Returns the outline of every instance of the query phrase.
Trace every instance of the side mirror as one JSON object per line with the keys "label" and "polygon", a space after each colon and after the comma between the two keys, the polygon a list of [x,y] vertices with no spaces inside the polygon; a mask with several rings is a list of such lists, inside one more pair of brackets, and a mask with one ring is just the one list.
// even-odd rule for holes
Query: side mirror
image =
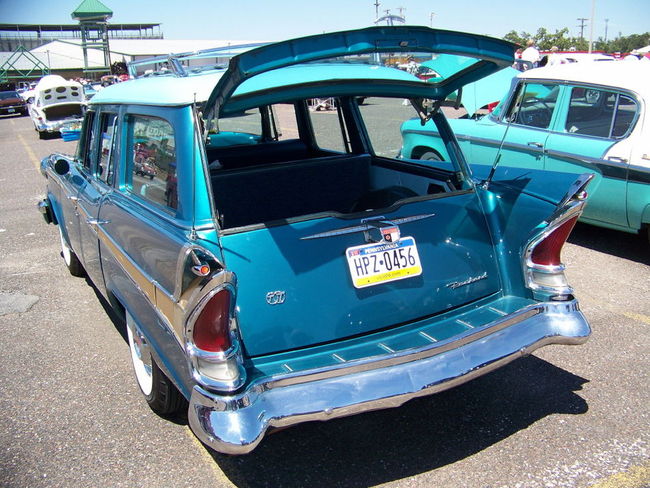
{"label": "side mirror", "polygon": [[57,174],[62,176],[68,173],[70,169],[70,166],[68,161],[64,159],[58,159],[54,164],[54,170]]}

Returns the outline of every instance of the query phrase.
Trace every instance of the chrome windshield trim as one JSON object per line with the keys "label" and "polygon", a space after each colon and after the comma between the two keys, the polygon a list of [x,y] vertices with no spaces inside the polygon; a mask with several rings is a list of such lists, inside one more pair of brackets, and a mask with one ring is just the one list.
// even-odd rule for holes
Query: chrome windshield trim
{"label": "chrome windshield trim", "polygon": [[422,214],[411,216],[394,219],[393,218],[387,219],[383,216],[379,216],[375,218],[368,219],[364,219],[360,225],[346,227],[302,237],[299,239],[304,240],[324,238],[361,232],[367,232],[377,227],[374,224],[386,222],[394,225],[398,225],[424,219],[433,217],[436,215],[432,213],[430,214]]}

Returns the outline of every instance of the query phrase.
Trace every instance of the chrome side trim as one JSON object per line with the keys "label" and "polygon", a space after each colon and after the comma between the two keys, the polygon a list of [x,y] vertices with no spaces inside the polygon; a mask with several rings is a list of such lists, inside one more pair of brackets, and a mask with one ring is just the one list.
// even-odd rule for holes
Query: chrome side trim
{"label": "chrome side trim", "polygon": [[175,309],[179,303],[156,281],[138,265],[118,243],[100,226],[96,226],[95,228],[99,240],[110,250],[115,260],[122,269],[125,275],[129,278],[150,304],[157,314],[162,324],[164,324],[170,333],[177,341],[181,347],[184,347],[184,343],[179,332],[183,327],[175,327],[176,317]]}
{"label": "chrome side trim", "polygon": [[213,394],[197,386],[192,392],[188,414],[190,426],[199,439],[217,451],[232,454],[246,454],[257,446],[269,428],[284,427],[307,421],[332,419],[366,411],[399,406],[411,399],[435,393],[456,386],[500,367],[543,346],[550,344],[580,344],[586,341],[591,331],[575,300],[563,302],[546,302],[527,307],[480,330],[465,335],[460,339],[425,346],[421,348],[382,356],[378,359],[340,364],[319,373],[309,371],[258,380],[237,394],[224,396]]}

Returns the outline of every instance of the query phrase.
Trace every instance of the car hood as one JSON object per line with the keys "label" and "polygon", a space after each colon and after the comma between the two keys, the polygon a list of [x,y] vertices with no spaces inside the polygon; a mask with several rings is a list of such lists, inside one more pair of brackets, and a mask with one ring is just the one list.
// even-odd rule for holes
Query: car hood
{"label": "car hood", "polygon": [[[436,81],[406,80],[399,77],[379,78],[382,83],[375,83],[372,92],[376,95],[399,96],[397,92],[402,96],[415,96],[432,99],[442,99],[465,84],[473,82],[513,63],[514,45],[506,41],[479,35],[432,29],[420,26],[401,26],[397,27],[376,27],[311,36],[265,45],[245,52],[232,58],[228,69],[216,84],[205,106],[204,115],[207,121],[218,118],[224,107],[243,83],[256,76],[296,65],[334,59],[358,62],[363,59],[377,66],[383,66],[399,57],[405,57],[411,53],[427,56],[445,54],[458,56],[468,61],[457,63],[457,71],[448,73],[446,77]],[[360,87],[363,93],[371,90],[358,81],[377,81],[377,76],[369,74],[360,78],[340,80],[339,86],[348,86],[348,94],[356,93]],[[304,83],[297,77],[288,80],[292,87],[318,84],[312,80]],[[259,84],[256,90],[260,93],[265,87]],[[333,80],[327,79],[330,86]]]}

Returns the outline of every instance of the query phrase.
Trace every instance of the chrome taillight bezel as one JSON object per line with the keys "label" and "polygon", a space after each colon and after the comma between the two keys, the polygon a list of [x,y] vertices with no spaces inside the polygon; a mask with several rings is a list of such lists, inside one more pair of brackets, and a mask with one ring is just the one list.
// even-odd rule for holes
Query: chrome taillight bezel
{"label": "chrome taillight bezel", "polygon": [[[549,294],[557,299],[565,299],[571,296],[573,289],[568,283],[564,274],[566,267],[563,263],[556,265],[545,265],[536,263],[531,259],[535,248],[559,228],[570,220],[578,218],[582,212],[584,205],[584,201],[575,201],[568,203],[565,207],[565,212],[560,215],[553,220],[535,237],[530,242],[527,246],[524,252],[524,273],[526,280],[526,286],[532,290]],[[555,280],[558,284],[548,284]]]}
{"label": "chrome taillight bezel", "polygon": [[[564,272],[567,267],[561,262],[557,265],[545,265],[533,262],[532,256],[536,247],[560,227],[572,219],[577,221],[585,206],[587,197],[586,188],[595,175],[589,173],[585,173],[578,176],[559,203],[550,217],[546,220],[547,224],[537,235],[533,237],[524,250],[522,263],[526,286],[535,293],[544,293],[545,297],[557,300],[565,300],[570,298],[574,289],[568,284]],[[557,282],[551,284],[552,280]]]}
{"label": "chrome taillight bezel", "polygon": [[[246,381],[246,376],[236,318],[236,279],[233,273],[224,270],[214,274],[206,285],[197,291],[198,297],[189,301],[194,304],[187,309],[192,311],[187,315],[185,326],[185,349],[188,359],[191,373],[194,380],[206,389],[223,392],[231,392],[236,390]],[[197,346],[193,339],[194,326],[204,307],[215,295],[225,290],[231,294],[229,320],[230,347],[224,351],[207,351]]]}

